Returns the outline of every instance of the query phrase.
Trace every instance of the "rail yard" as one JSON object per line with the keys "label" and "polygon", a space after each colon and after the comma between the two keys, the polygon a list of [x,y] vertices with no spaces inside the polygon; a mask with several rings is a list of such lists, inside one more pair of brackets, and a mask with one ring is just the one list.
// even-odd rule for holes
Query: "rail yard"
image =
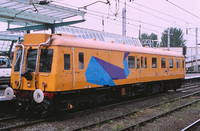
{"label": "rail yard", "polygon": [[[124,100],[117,101],[107,104],[109,103],[96,107],[92,106],[86,107],[82,109],[76,109],[72,111],[65,112],[61,112],[55,115],[44,118],[37,116],[34,118],[26,115],[20,116],[17,114],[4,110],[0,111],[5,113],[0,120],[0,130],[32,130],[30,129],[39,130],[99,130],[147,130],[150,128],[154,130],[181,130],[185,128],[194,122],[198,117],[198,111],[200,97],[199,82],[198,78],[193,79],[190,76],[190,82],[185,82],[182,87],[175,92],[173,90],[169,90],[167,93],[158,94],[149,96],[139,96],[132,98]],[[189,120],[187,116],[189,116],[192,115],[192,118]],[[2,89],[6,89],[4,85]],[[198,125],[194,128],[197,129]],[[168,126],[161,125],[163,124]],[[9,107],[9,105],[6,106]]]}

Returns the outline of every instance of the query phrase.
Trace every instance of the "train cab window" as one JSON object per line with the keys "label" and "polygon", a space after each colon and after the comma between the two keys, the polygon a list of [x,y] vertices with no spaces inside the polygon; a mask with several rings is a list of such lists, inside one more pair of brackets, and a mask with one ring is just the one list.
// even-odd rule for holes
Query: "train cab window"
{"label": "train cab window", "polygon": [[173,59],[169,59],[169,67],[172,68],[173,68]]}
{"label": "train cab window", "polygon": [[152,58],[152,68],[157,68],[157,58]]}
{"label": "train cab window", "polygon": [[37,56],[37,49],[35,49],[29,48],[27,53],[26,66],[25,70],[31,69],[31,72],[35,71],[36,62]]}
{"label": "train cab window", "polygon": [[147,68],[147,57],[145,57],[145,68]]}
{"label": "train cab window", "polygon": [[135,56],[128,56],[128,68],[130,69],[134,69],[135,67]]}
{"label": "train cab window", "polygon": [[70,70],[70,54],[64,54],[64,70]]}
{"label": "train cab window", "polygon": [[166,59],[165,58],[161,58],[161,68],[166,68]]}
{"label": "train cab window", "polygon": [[141,68],[140,67],[140,61],[138,57],[137,59],[137,69]]}
{"label": "train cab window", "polygon": [[182,62],[182,67],[184,68],[185,63],[183,59]]}
{"label": "train cab window", "polygon": [[18,51],[17,49],[16,55],[14,67],[14,71],[17,72],[19,72],[20,68],[21,57],[22,55],[22,50],[20,48]]}
{"label": "train cab window", "polygon": [[143,57],[141,57],[141,68],[143,68]]}
{"label": "train cab window", "polygon": [[42,49],[41,52],[40,57],[39,72],[45,72],[50,73],[51,71],[52,64],[53,58],[53,49]]}
{"label": "train cab window", "polygon": [[79,53],[79,69],[84,69],[84,53]]}

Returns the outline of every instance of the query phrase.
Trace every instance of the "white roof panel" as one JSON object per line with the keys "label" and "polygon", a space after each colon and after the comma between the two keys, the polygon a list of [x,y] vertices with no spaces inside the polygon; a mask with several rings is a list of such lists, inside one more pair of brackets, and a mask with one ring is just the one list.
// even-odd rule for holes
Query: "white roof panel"
{"label": "white roof panel", "polygon": [[39,4],[37,0],[27,0],[0,0],[0,21],[4,21],[2,22],[9,21],[12,25],[14,21],[17,25],[16,20],[20,21],[20,23],[24,23],[47,24],[52,24],[56,22],[63,22],[63,20],[67,18],[76,16],[80,16],[84,17],[85,12],[74,9],[64,6],[54,4],[51,2],[45,5]]}

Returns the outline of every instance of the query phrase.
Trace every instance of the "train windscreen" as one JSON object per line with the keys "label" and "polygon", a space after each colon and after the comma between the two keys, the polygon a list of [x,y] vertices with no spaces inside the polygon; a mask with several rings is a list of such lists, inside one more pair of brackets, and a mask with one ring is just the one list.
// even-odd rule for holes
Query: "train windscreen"
{"label": "train windscreen", "polygon": [[18,49],[16,53],[15,62],[14,66],[14,70],[15,72],[19,72],[20,68],[20,64],[22,55],[22,50],[20,49]]}
{"label": "train windscreen", "polygon": [[35,70],[37,55],[37,49],[33,49],[29,48],[27,54],[26,66],[25,70],[29,70],[28,69],[32,72],[36,71]]}
{"label": "train windscreen", "polygon": [[41,52],[40,57],[39,72],[47,72],[47,73],[51,72],[52,61],[53,57],[53,49],[42,49]]}

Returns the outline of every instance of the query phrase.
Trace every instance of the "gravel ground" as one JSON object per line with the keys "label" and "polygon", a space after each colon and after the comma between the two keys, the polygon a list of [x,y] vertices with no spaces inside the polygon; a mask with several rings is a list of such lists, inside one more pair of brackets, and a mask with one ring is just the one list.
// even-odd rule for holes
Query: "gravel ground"
{"label": "gravel ground", "polygon": [[177,101],[170,103],[164,104],[158,107],[152,108],[147,109],[139,111],[139,112],[134,114],[134,115],[129,116],[113,121],[109,121],[111,122],[102,125],[98,127],[89,130],[95,131],[98,131],[100,129],[104,131],[116,130],[116,131],[125,127],[129,127],[131,125],[139,123],[155,116],[157,116],[164,113],[176,108],[187,103],[196,100],[194,99],[198,99],[195,97],[191,97],[189,98],[181,99]]}
{"label": "gravel ground", "polygon": [[[136,111],[142,108],[146,107],[150,105],[156,104],[164,101],[188,94],[189,93],[177,92],[175,93],[173,93],[175,92],[167,93],[160,97],[159,98],[157,97],[149,99],[131,103],[121,106],[98,111],[94,113],[89,114],[73,118],[61,120],[59,121],[46,122],[39,124],[33,125],[29,127],[17,129],[19,130],[23,130],[27,131],[30,130],[34,131],[39,130],[62,130],[71,130],[78,127],[81,127],[88,124],[93,123],[100,120],[118,115],[131,111]],[[96,128],[98,129],[96,130],[102,130],[100,129]]]}
{"label": "gravel ground", "polygon": [[177,112],[172,113],[172,114],[147,124],[145,126],[134,129],[139,131],[141,131],[139,130],[152,131],[173,131],[179,131],[192,123],[197,120],[200,119],[200,102],[196,103],[198,104],[193,104],[192,106],[185,108]]}

